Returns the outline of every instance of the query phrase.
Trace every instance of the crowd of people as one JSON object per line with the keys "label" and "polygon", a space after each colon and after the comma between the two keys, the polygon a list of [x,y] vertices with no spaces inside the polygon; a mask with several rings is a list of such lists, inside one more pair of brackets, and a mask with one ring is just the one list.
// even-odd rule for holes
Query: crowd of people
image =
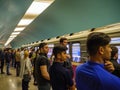
{"label": "crowd of people", "polygon": [[111,39],[110,38],[107,34],[100,32],[94,32],[90,34],[89,33],[86,43],[87,50],[89,57],[88,56],[88,61],[77,67],[76,71],[75,82],[74,79],[74,75],[71,62],[71,56],[66,53],[68,41],[67,38],[62,38],[60,39],[60,43],[53,48],[53,52],[51,56],[52,57],[51,62],[47,56],[49,49],[48,44],[46,43],[40,43],[38,50],[35,51],[34,48],[30,49],[30,50],[23,48],[15,50],[10,49],[0,50],[0,64],[1,74],[5,74],[4,66],[6,66],[6,73],[7,75],[11,75],[10,68],[11,66],[15,68],[16,68],[16,77],[20,76],[22,79],[22,90],[28,90],[30,79],[31,81],[31,75],[33,75],[34,79],[34,85],[37,85],[38,89],[39,90],[50,90],[51,87],[52,89],[53,90],[75,90],[76,87],[77,89],[78,90],[108,90],[106,89],[113,90],[119,90],[120,82],[120,78],[119,80],[120,74],[120,64],[117,63],[118,55],[118,49],[114,46],[111,47],[110,44]]}

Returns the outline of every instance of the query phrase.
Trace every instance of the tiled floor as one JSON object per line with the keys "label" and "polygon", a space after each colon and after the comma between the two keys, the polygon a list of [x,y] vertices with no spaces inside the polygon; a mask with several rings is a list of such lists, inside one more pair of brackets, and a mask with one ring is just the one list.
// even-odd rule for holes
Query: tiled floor
{"label": "tiled floor", "polygon": [[[22,90],[21,85],[21,78],[20,77],[16,77],[15,74],[15,69],[13,68],[11,68],[11,71],[12,75],[9,75],[9,76],[5,74],[0,74],[0,90]],[[29,90],[38,90],[36,86],[33,85],[33,79],[32,79],[29,85]]]}
{"label": "tiled floor", "polygon": [[[9,75],[9,76],[5,74],[0,74],[0,90],[22,90],[22,85],[21,87],[22,82],[21,84],[22,81],[20,77],[16,77],[15,68],[11,68],[10,70],[12,74],[13,75]],[[36,85],[35,87],[33,84],[33,77],[29,84],[29,90],[38,90]],[[4,69],[4,71],[5,71],[5,70]],[[52,89],[51,88],[51,90],[52,90]]]}

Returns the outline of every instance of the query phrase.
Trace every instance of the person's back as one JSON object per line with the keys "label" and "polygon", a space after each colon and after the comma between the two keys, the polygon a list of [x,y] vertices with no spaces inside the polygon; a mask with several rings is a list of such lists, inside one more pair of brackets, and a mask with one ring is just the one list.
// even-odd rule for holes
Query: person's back
{"label": "person's back", "polygon": [[[54,62],[52,66],[50,68],[50,75],[51,81],[50,79],[52,86],[53,90],[68,90],[68,87],[66,86],[67,84],[72,85],[73,85],[72,77],[70,75],[70,74],[69,70],[62,66],[64,65],[60,64],[62,63]],[[70,77],[72,78],[70,79],[69,80]]]}

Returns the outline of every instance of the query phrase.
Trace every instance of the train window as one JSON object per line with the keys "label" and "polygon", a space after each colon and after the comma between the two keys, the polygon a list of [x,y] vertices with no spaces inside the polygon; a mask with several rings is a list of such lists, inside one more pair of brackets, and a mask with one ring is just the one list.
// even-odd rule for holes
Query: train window
{"label": "train window", "polygon": [[118,62],[120,65],[120,46],[116,46],[118,49]]}
{"label": "train window", "polygon": [[73,43],[72,46],[72,57],[74,62],[80,62],[80,43]]}
{"label": "train window", "polygon": [[48,57],[49,59],[51,57],[54,45],[55,44],[48,44],[49,50],[48,55],[47,53]]}
{"label": "train window", "polygon": [[110,44],[116,44],[120,43],[120,38],[118,37],[114,38],[111,38],[111,40]]}

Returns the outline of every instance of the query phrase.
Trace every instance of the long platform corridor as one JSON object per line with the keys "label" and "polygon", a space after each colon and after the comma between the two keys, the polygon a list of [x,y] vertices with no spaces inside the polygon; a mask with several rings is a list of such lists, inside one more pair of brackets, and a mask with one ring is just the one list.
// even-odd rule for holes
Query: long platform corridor
{"label": "long platform corridor", "polygon": [[[16,77],[15,68],[11,67],[11,74],[13,75],[6,75],[6,73],[4,74],[0,74],[0,90],[22,90],[21,86],[22,88],[21,83],[22,85],[21,81],[22,82],[20,77]],[[36,85],[35,87],[33,84],[33,77],[32,80],[30,82],[29,86],[29,90],[38,90]],[[4,70],[5,72],[5,69]]]}

